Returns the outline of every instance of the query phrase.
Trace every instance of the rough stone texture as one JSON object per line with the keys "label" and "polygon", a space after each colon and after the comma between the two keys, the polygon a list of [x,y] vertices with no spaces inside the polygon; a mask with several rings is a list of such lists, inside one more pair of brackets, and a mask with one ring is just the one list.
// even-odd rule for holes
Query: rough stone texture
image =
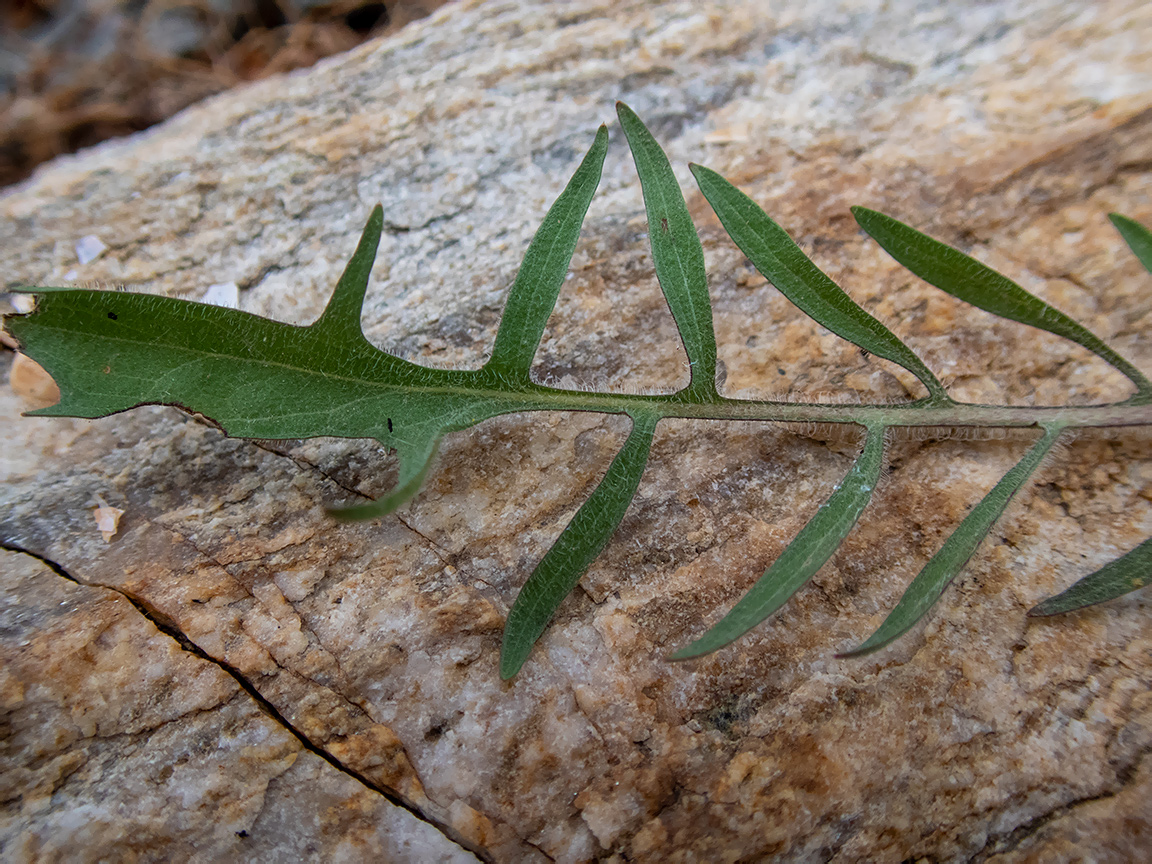
{"label": "rough stone texture", "polygon": [[[363,823],[326,819],[331,808],[373,815],[372,787],[386,790],[489,860],[739,861],[1070,860],[1124,861],[1147,849],[1152,735],[1152,645],[1143,593],[1059,620],[1026,620],[1026,609],[1152,533],[1152,446],[1145,431],[1079,438],[1052,459],[917,632],[863,661],[833,658],[871,632],[954,525],[1027,447],[1022,440],[895,442],[888,477],[845,546],[775,619],[732,648],[688,665],[663,659],[721,615],[802,526],[847,467],[852,442],[825,443],[756,424],[664,423],[647,472],[623,525],[514,682],[497,680],[501,622],[518,588],[604,469],[626,428],[615,417],[544,415],[499,418],[449,439],[422,495],[398,515],[371,525],[337,525],[323,518],[323,504],[387,489],[393,462],[364,442],[239,442],[166,409],[144,409],[100,421],[16,420],[16,396],[5,392],[3,543],[53,561],[80,583],[110,587],[244,679],[292,727],[364,782],[292,783],[285,771],[329,770],[297,745],[212,670],[154,675],[150,664],[91,673],[86,694],[179,716],[183,738],[220,743],[236,811],[257,796],[284,806],[259,818],[320,842],[354,841]],[[243,309],[303,323],[318,314],[372,204],[382,200],[389,220],[363,322],[375,343],[425,364],[475,366],[482,361],[524,246],[617,97],[633,105],[667,149],[688,191],[687,161],[710,164],[754,196],[839,280],[970,400],[1043,404],[1122,398],[1125,380],[1079,349],[970,309],[910,277],[856,231],[846,208],[858,202],[891,212],[990,262],[1067,311],[1152,373],[1150,283],[1104,218],[1113,209],[1152,223],[1152,8],[1140,2],[934,4],[493,2],[450,5],[427,21],[312,70],[214,99],[145,134],[58,162],[0,199],[0,270],[10,282],[91,281],[197,298],[213,283],[237,282]],[[684,357],[650,269],[638,183],[614,125],[614,145],[569,278],[536,361],[540,379],[624,389],[672,389],[687,380]],[[906,399],[916,382],[812,325],[743,262],[697,192],[687,193],[706,248],[728,392],[830,399]],[[120,813],[124,838],[148,832],[167,769],[207,771],[154,741],[115,765],[141,789]],[[7,759],[22,767],[5,806],[5,830],[25,838],[40,829],[36,798],[57,782],[22,737],[10,735]],[[226,728],[247,722],[268,730],[267,756],[249,759]],[[61,813],[85,806],[100,779],[58,786],[51,800]],[[97,495],[125,512],[113,542],[104,543],[91,516]],[[68,624],[36,623],[37,632],[86,633],[102,618],[82,605]],[[134,653],[161,637],[139,619],[121,626]],[[94,233],[109,249],[80,267],[73,244]],[[60,711],[53,741],[87,729]],[[315,822],[283,815],[310,806]]]}
{"label": "rough stone texture", "polygon": [[307,860],[476,861],[437,831],[310,752],[219,667],[188,652],[139,614],[125,597],[112,590],[75,585],[30,556],[4,551],[0,553],[0,720],[3,737],[0,754],[0,847],[5,861]]}

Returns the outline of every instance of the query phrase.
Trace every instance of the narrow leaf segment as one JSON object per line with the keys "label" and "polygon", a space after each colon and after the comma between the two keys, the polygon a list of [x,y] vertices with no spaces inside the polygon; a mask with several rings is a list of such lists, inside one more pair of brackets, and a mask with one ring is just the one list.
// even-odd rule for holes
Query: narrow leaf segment
{"label": "narrow leaf segment", "polygon": [[692,165],[691,169],[702,192],[717,214],[727,232],[756,268],[792,302],[822,326],[871,353],[896,363],[916,375],[927,389],[931,400],[938,403],[950,402],[944,387],[918,356],[879,321],[863,309],[815,265],[786,232],[751,199],[714,171],[698,165]]}
{"label": "narrow leaf segment", "polygon": [[500,665],[501,678],[508,679],[517,673],[558,607],[603,549],[619,525],[635,493],[647,461],[658,416],[651,414],[639,414],[633,417],[632,431],[598,486],[577,512],[520,591],[509,613],[505,629]]}
{"label": "narrow leaf segment", "polygon": [[583,221],[600,180],[608,143],[607,128],[601,125],[591,148],[567,186],[548,212],[526,253],[504,309],[491,357],[484,369],[508,383],[527,384],[533,358],[568,271]]}
{"label": "narrow leaf segment", "polygon": [[1075,583],[1065,591],[1042,602],[1028,612],[1029,617],[1042,617],[1071,611],[1110,600],[1145,586],[1152,580],[1152,537],[1123,556]]}
{"label": "narrow leaf segment", "polygon": [[416,495],[423,484],[439,446],[440,438],[439,429],[433,428],[423,435],[415,436],[412,441],[396,441],[396,450],[400,465],[396,485],[388,494],[364,504],[342,507],[328,508],[329,515],[341,521],[357,521],[381,517],[389,514]]}
{"label": "narrow leaf segment", "polygon": [[1050,427],[1028,452],[973,509],[907,588],[898,604],[875,633],[857,648],[837,656],[860,656],[883,648],[913,627],[928,611],[967,562],[1003,512],[1015,494],[1034,472],[1062,432],[1062,427]]}
{"label": "narrow leaf segment", "polygon": [[1025,290],[1016,283],[968,255],[944,244],[887,215],[859,206],[850,208],[860,226],[902,265],[929,283],[962,300],[993,314],[1038,328],[1070,340],[1092,351],[1128,377],[1138,389],[1132,401],[1145,402],[1152,400],[1152,383],[1135,367],[1079,323]]}
{"label": "narrow leaf segment", "polygon": [[672,655],[675,660],[688,659],[715,651],[745,634],[780,608],[800,589],[833,554],[850,531],[869,502],[882,469],[884,449],[884,428],[868,427],[863,449],[852,468],[831,496],[766,572],[729,613],[700,639]]}
{"label": "narrow leaf segment", "polygon": [[716,385],[717,350],[702,247],[695,227],[668,159],[649,131],[630,108],[618,102],[617,113],[632,153],[641,183],[649,226],[649,236],[657,278],[673,315],[690,362],[691,380],[682,397],[688,401],[709,402],[718,400]]}
{"label": "narrow leaf segment", "polygon": [[362,349],[366,346],[371,347],[364,336],[361,325],[361,313],[380,239],[383,225],[383,207],[375,205],[356,248],[321,316],[309,329],[314,334],[321,335],[332,343],[341,345],[356,344]]}

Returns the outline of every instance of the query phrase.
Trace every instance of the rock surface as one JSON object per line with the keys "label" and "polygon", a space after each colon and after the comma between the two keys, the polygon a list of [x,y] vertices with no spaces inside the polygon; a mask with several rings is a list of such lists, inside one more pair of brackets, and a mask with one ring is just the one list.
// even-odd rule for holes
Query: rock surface
{"label": "rock surface", "polygon": [[[228,855],[260,843],[254,861],[306,848],[343,860],[465,857],[499,861],[811,861],[998,860],[1135,859],[1152,832],[1152,646],[1144,594],[1058,620],[1026,620],[1024,610],[1152,534],[1152,443],[1145,431],[1078,438],[1047,465],[917,632],[863,661],[833,658],[871,632],[955,524],[1027,447],[1022,440],[894,442],[889,475],[845,546],[778,616],[732,648],[685,665],[664,658],[715,620],[779,553],[845,472],[851,447],[750,424],[664,422],[630,514],[514,681],[500,683],[496,665],[503,618],[520,585],[603,471],[627,429],[616,417],[542,414],[500,418],[449,438],[421,496],[397,515],[366,526],[327,521],[322,505],[387,489],[394,462],[363,441],[251,442],[232,440],[169,409],[147,408],[99,421],[18,419],[18,397],[5,390],[2,545],[48,560],[79,585],[15,552],[2,560],[6,584],[4,858],[161,856]],[[212,284],[238,284],[242,309],[302,323],[320,312],[372,204],[382,201],[388,223],[363,321],[374,343],[421,363],[467,367],[482,363],[523,248],[617,97],[632,105],[668,150],[704,239],[728,393],[872,401],[918,396],[913,379],[814,326],[760,279],[731,244],[687,177],[690,159],[720,170],[759,201],[852,293],[970,401],[1047,404],[1122,399],[1125,380],[1079,349],[972,310],[912,278],[856,232],[847,207],[858,202],[890,212],[986,259],[1077,318],[1151,373],[1149,281],[1104,218],[1113,209],[1152,223],[1152,11],[1141,2],[996,2],[943,9],[938,4],[489,2],[462,3],[313,70],[220,96],[145,134],[58,161],[0,199],[0,271],[10,283],[98,282],[196,299]],[[639,186],[615,125],[613,147],[568,280],[536,361],[538,377],[575,386],[671,390],[688,380],[683,355],[650,268]],[[125,513],[108,543],[91,516],[101,500]],[[79,266],[74,243],[93,234],[107,249]]]}
{"label": "rock surface", "polygon": [[186,650],[142,616],[124,596],[112,590],[75,585],[27,554],[0,551],[0,703],[5,745],[0,750],[0,845],[6,861],[35,860],[363,860],[464,862],[477,860],[429,825],[312,753],[219,666]]}

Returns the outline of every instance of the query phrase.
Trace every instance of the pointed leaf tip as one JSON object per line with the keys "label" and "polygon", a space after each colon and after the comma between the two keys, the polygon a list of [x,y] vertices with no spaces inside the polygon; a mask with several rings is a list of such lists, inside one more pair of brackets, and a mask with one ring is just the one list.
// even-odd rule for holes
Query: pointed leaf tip
{"label": "pointed leaf tip", "polygon": [[972,510],[910,584],[897,605],[877,630],[864,642],[854,649],[835,655],[840,658],[863,656],[885,647],[911,629],[930,609],[971,557],[999,518],[1016,493],[1035,471],[1060,436],[1061,428],[1048,428],[1029,451]]}
{"label": "pointed leaf tip", "polygon": [[415,442],[404,442],[399,446],[400,470],[396,485],[388,494],[364,504],[327,509],[327,514],[338,520],[347,522],[368,520],[390,514],[418,493],[427,475],[439,446],[439,436],[431,436]]}
{"label": "pointed leaf tip", "polygon": [[657,415],[638,415],[633,418],[633,427],[628,438],[599,484],[568,524],[520,591],[509,613],[505,628],[500,661],[500,676],[505,680],[512,678],[521,668],[558,607],[577,585],[580,579],[614,534],[635,494],[647,461],[658,419]]}
{"label": "pointed leaf tip", "polygon": [[914,374],[922,383],[936,402],[950,401],[942,384],[913,351],[878,320],[861,307],[811,260],[780,225],[770,218],[760,206],[717,173],[694,163],[690,167],[699,187],[733,240],[758,270],[794,304],[824,327],[868,352],[896,363]]}
{"label": "pointed leaf tip", "polygon": [[1152,582],[1152,537],[1126,554],[1076,582],[1062,593],[1049,598],[1027,612],[1029,617],[1043,617],[1071,611],[1102,603],[1143,587]]}
{"label": "pointed leaf tip", "polygon": [[1110,213],[1109,219],[1121,235],[1131,250],[1149,272],[1152,272],[1152,232],[1139,223],[1132,219],[1117,213]]}
{"label": "pointed leaf tip", "polygon": [[366,341],[361,328],[361,317],[363,304],[383,228],[383,208],[378,203],[373,209],[363,230],[355,251],[346,266],[322,315],[310,326],[313,332],[331,333],[335,338],[350,340],[354,342]]}
{"label": "pointed leaf tip", "polygon": [[672,660],[689,659],[713,652],[743,636],[783,606],[823,565],[835,552],[856,523],[867,504],[878,481],[883,464],[884,444],[884,426],[868,427],[864,447],[853,466],[832,494],[765,573],[726,616],[698,640],[671,655]]}

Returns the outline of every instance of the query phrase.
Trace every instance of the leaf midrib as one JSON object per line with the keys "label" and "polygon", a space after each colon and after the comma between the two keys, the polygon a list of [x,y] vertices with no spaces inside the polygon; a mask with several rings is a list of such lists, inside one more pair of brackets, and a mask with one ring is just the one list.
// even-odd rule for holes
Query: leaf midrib
{"label": "leaf midrib", "polygon": [[[206,349],[152,342],[167,350],[205,358],[236,361],[267,368],[278,368],[326,380],[403,391],[405,396],[458,397],[505,403],[496,414],[513,413],[523,410],[579,410],[606,413],[628,413],[632,410],[656,410],[661,417],[726,420],[736,419],[790,422],[825,422],[845,424],[880,422],[899,427],[939,426],[1027,427],[1057,419],[1071,427],[1092,427],[1116,425],[1152,425],[1152,406],[1109,403],[1087,406],[999,406],[960,402],[940,408],[925,406],[922,400],[905,403],[872,403],[843,405],[767,400],[748,400],[720,397],[718,401],[693,401],[689,385],[671,394],[639,394],[587,392],[550,387],[532,382],[522,387],[503,389],[483,386],[484,370],[441,370],[401,360],[421,376],[469,376],[482,386],[459,384],[396,383],[330,372],[265,358],[240,357]],[[137,340],[102,334],[100,339],[127,345],[140,345]],[[41,322],[43,329],[83,335],[83,331]],[[376,347],[370,346],[380,356],[399,360]],[[308,328],[283,323],[303,333]]]}

